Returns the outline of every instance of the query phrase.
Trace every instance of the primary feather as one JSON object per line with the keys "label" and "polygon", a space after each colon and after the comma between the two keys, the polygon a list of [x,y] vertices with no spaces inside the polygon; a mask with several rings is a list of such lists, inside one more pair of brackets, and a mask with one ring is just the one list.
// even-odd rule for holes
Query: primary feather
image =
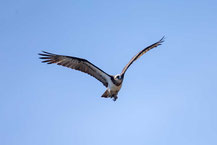
{"label": "primary feather", "polygon": [[106,73],[102,70],[93,64],[88,61],[88,60],[76,57],[67,56],[54,54],[48,52],[42,51],[44,53],[39,53],[39,55],[41,55],[40,59],[44,59],[45,60],[41,62],[49,64],[56,63],[57,65],[61,65],[72,69],[78,70],[82,72],[86,73],[94,77],[98,80],[103,83],[103,85],[107,87],[108,85],[107,80],[110,75]]}
{"label": "primary feather", "polygon": [[135,61],[144,54],[150,50],[160,45],[164,42],[164,37],[162,37],[159,41],[145,48],[132,58],[129,62],[123,69],[121,73],[121,75],[124,75],[127,70],[134,61]]}

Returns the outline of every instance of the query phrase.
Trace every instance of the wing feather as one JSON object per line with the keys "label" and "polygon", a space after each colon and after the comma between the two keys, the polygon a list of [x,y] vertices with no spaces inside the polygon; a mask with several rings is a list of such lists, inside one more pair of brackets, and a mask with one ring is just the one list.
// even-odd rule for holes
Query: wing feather
{"label": "wing feather", "polygon": [[124,75],[126,71],[134,61],[135,61],[144,54],[150,50],[160,45],[164,42],[164,37],[162,37],[159,41],[145,48],[132,58],[129,62],[123,69],[121,73],[121,75]]}
{"label": "wing feather", "polygon": [[53,54],[48,52],[42,51],[44,53],[39,53],[40,56],[43,56],[39,58],[43,60],[42,63],[52,64],[55,63],[58,65],[60,65],[73,69],[86,73],[94,77],[98,80],[103,83],[103,85],[107,87],[108,85],[108,81],[107,81],[110,77],[110,75],[106,73],[102,70],[93,64],[88,61],[88,60],[76,57],[68,56]]}

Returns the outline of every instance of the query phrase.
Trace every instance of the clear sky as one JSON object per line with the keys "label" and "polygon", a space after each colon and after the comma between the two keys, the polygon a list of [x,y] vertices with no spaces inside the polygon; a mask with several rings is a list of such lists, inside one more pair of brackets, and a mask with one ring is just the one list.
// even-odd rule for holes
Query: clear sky
{"label": "clear sky", "polygon": [[[7,145],[134,145],[217,145],[217,0],[211,0],[153,1],[138,0],[134,1],[124,0],[115,1],[89,0],[64,0],[60,1],[52,0],[0,0],[0,7],[0,93],[0,145]],[[108,73],[113,75],[121,72],[122,69],[135,54],[145,47],[157,41],[164,35],[166,36],[165,42],[160,46],[146,53],[129,68],[116,102],[100,97],[106,89],[99,81],[83,73],[56,65],[41,64],[37,54],[42,50],[59,54],[75,56],[87,59]]]}

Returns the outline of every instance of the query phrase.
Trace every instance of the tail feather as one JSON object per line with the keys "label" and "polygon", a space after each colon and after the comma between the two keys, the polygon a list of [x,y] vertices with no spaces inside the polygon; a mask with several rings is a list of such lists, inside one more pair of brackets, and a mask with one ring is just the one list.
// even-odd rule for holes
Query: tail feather
{"label": "tail feather", "polygon": [[107,89],[101,97],[108,98],[109,97],[109,93]]}

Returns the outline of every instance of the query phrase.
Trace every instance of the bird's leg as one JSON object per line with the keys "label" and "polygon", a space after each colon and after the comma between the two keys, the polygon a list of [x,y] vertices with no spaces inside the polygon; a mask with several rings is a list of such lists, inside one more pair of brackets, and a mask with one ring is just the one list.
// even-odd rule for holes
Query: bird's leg
{"label": "bird's leg", "polygon": [[113,97],[113,101],[116,101],[118,97],[116,96],[118,95],[114,95]]}

